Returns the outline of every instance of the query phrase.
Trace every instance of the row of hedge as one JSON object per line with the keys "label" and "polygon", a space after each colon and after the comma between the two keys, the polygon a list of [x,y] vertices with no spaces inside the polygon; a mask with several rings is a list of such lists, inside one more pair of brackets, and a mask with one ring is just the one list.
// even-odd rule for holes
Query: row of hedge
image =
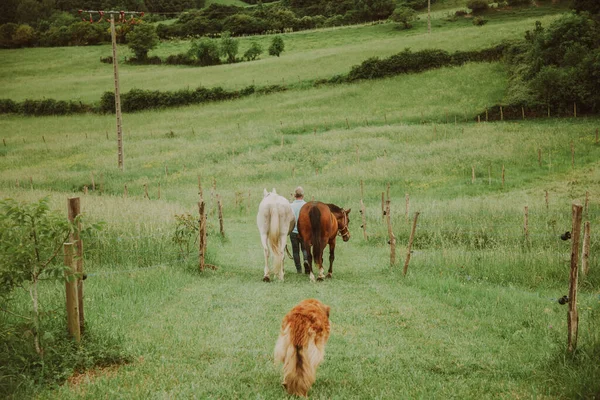
{"label": "row of hedge", "polygon": [[[235,99],[255,94],[268,94],[288,90],[282,85],[271,85],[257,88],[253,84],[239,91],[228,91],[220,87],[210,89],[202,87],[165,92],[149,90],[134,89],[121,95],[121,108],[123,112],[134,112],[148,109],[174,107],[179,106]],[[10,99],[0,99],[0,114],[19,114],[32,116],[66,115],[84,113],[115,113],[115,103],[114,92],[105,92],[102,96],[99,105],[91,105],[80,102],[49,99],[39,100],[32,100],[28,99],[22,102],[16,102]]]}
{"label": "row of hedge", "polygon": [[[401,74],[422,72],[427,70],[449,66],[457,66],[462,65],[467,62],[489,62],[501,60],[504,51],[508,44],[504,43],[493,47],[476,51],[461,51],[451,54],[443,50],[432,49],[413,52],[409,49],[385,59],[380,59],[377,57],[369,58],[359,65],[353,67],[345,80],[349,82],[362,79],[374,79],[387,77]],[[334,83],[340,78],[336,77]]]}
{"label": "row of hedge", "polygon": [[[407,49],[386,59],[371,58],[352,68],[348,75],[337,75],[329,79],[315,80],[312,85],[349,83],[360,79],[376,79],[406,73],[415,73],[435,68],[454,65],[461,65],[469,61],[494,61],[500,59],[505,46],[504,44],[478,51],[458,52],[451,54],[442,50],[426,50],[414,52]],[[219,86],[211,89],[202,87],[164,92],[156,90],[148,90],[134,89],[121,95],[121,106],[123,112],[132,112],[156,108],[163,108],[235,99],[256,93],[263,94],[284,91],[287,87],[276,85],[257,88],[252,85],[238,91],[227,91]],[[47,115],[60,115],[89,112],[110,113],[114,112],[115,107],[114,92],[105,92],[101,99],[99,106],[86,105],[79,102],[73,102],[57,101],[52,99],[38,100],[26,100],[20,104],[8,99],[0,100],[0,114],[11,113],[42,116]]]}
{"label": "row of hedge", "polygon": [[[123,112],[133,112],[156,108],[164,108],[219,101],[229,100],[248,96],[255,93],[262,94],[284,91],[286,88],[282,86],[276,85],[258,88],[258,90],[253,84],[239,91],[227,91],[220,87],[216,87],[211,89],[200,87],[193,89],[186,89],[169,92],[135,89],[121,95],[121,106]],[[105,92],[101,99],[99,111],[103,113],[113,113],[115,109],[115,101],[113,92]]]}

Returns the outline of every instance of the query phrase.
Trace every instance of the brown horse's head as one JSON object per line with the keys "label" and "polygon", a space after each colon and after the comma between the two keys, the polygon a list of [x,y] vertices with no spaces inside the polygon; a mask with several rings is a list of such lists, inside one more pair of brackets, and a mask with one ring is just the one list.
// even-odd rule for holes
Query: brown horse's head
{"label": "brown horse's head", "polygon": [[351,209],[346,210],[337,206],[332,204],[328,204],[331,211],[337,220],[338,226],[338,235],[342,236],[343,241],[346,242],[350,239],[350,233],[348,228],[350,220],[348,215],[351,211]]}

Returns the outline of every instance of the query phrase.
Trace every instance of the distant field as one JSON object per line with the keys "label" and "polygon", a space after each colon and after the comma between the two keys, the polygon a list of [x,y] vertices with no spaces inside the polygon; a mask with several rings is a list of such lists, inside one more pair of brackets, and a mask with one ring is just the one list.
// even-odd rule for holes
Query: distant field
{"label": "distant field", "polygon": [[[538,19],[547,24],[557,16],[553,14],[548,16],[509,20],[496,24],[492,21],[483,27],[474,27],[469,20],[453,22],[437,21],[442,26],[435,28],[430,37],[426,32],[426,23],[422,20],[413,30],[397,31],[393,24],[341,28],[324,31],[301,32],[284,35],[286,49],[280,58],[269,56],[265,53],[273,37],[261,36],[240,39],[240,54],[244,53],[252,40],[261,44],[265,52],[258,61],[202,68],[179,66],[131,66],[121,62],[120,67],[121,91],[127,91],[133,88],[168,90],[201,86],[221,86],[228,89],[238,89],[252,84],[263,85],[310,79],[327,78],[337,74],[348,72],[351,67],[373,56],[385,57],[399,52],[408,47],[414,50],[429,48],[438,48],[449,51],[478,49],[496,44],[505,39],[523,37],[525,31],[532,28]],[[6,50],[0,51],[4,61],[0,66],[0,85],[3,89],[2,97],[16,100],[49,98],[80,100],[86,102],[98,102],[103,92],[113,90],[112,65],[100,63],[100,57],[110,55],[110,46]],[[164,57],[189,50],[189,41],[163,43],[153,54]],[[119,53],[121,59],[129,54],[129,50],[121,46]]]}

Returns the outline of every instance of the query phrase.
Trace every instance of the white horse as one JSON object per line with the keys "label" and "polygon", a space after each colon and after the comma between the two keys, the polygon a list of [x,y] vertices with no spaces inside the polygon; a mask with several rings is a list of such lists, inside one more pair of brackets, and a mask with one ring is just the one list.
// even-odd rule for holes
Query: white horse
{"label": "white horse", "polygon": [[262,246],[264,251],[265,263],[263,282],[270,282],[269,258],[270,250],[273,254],[273,272],[278,276],[280,280],[284,280],[284,274],[283,263],[285,254],[284,251],[287,241],[287,237],[293,229],[295,224],[295,217],[289,202],[285,197],[278,195],[274,189],[269,193],[264,189],[264,196],[259,206],[257,217],[257,223],[261,238]]}

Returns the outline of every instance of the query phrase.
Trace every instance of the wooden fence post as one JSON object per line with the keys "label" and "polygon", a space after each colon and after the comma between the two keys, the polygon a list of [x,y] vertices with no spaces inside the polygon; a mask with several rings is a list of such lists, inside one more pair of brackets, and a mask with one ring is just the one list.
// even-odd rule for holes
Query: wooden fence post
{"label": "wooden fence post", "polygon": [[584,215],[588,216],[587,215],[588,213],[589,197],[589,193],[590,192],[586,191],[584,207]]}
{"label": "wooden fence post", "polygon": [[148,184],[144,184],[144,193],[145,191],[144,197],[149,199],[148,190]]}
{"label": "wooden fence post", "polygon": [[386,212],[385,209],[384,196],[384,192],[382,192],[381,195],[381,203],[382,219],[385,219]]}
{"label": "wooden fence post", "polygon": [[584,225],[584,233],[582,253],[582,272],[584,276],[587,276],[589,272],[589,261],[590,239],[590,222],[586,221]]}
{"label": "wooden fence post", "polygon": [[547,190],[545,190],[545,201],[547,212],[549,209],[549,195]]}
{"label": "wooden fence post", "polygon": [[66,305],[67,315],[67,325],[69,333],[75,340],[76,342],[80,342],[81,337],[79,317],[78,303],[77,284],[75,276],[76,271],[73,261],[73,243],[66,243],[63,245],[64,253],[64,265],[69,268],[65,272]]}
{"label": "wooden fence post", "polygon": [[216,197],[217,197],[218,211],[218,215],[220,227],[220,232],[223,237],[225,236],[224,228],[223,215],[221,198],[219,194],[217,194]]}
{"label": "wooden fence post", "polygon": [[161,185],[159,181],[158,186],[158,194],[157,196],[160,201],[161,195]]}
{"label": "wooden fence post", "polygon": [[[75,247],[75,271],[77,275],[76,284],[77,288],[78,316],[80,332],[84,332],[84,316],[83,293],[83,244],[80,236],[81,228],[81,224],[78,220],[76,228],[70,237],[70,241]],[[77,216],[81,215],[80,202],[79,196],[74,198],[68,198],[68,218],[71,223],[75,222]]]}
{"label": "wooden fence post", "polygon": [[420,212],[417,211],[415,214],[408,245],[406,258],[404,267],[403,271],[403,275],[405,276],[407,272],[411,255],[411,250],[414,239],[417,223],[418,215],[419,217]]}
{"label": "wooden fence post", "polygon": [[568,301],[569,307],[567,318],[568,326],[568,351],[573,352],[576,348],[577,344],[578,324],[577,295],[578,267],[579,247],[582,216],[582,206],[577,204],[572,204],[572,235],[571,239],[572,243],[570,269],[570,280]]}
{"label": "wooden fence post", "polygon": [[390,210],[390,201],[389,198],[386,202],[386,217],[388,229],[389,241],[391,253],[390,254],[390,265],[394,267],[396,260],[395,252],[396,254],[396,239],[392,229]]}
{"label": "wooden fence post", "polygon": [[500,118],[502,122],[503,120],[503,108],[504,107],[500,106]]}
{"label": "wooden fence post", "polygon": [[360,210],[362,221],[363,236],[365,241],[367,241],[368,237],[366,227],[366,211],[363,199],[364,197],[364,191],[363,180],[360,181],[361,189],[361,196],[360,205],[361,209]]}
{"label": "wooden fence post", "polygon": [[528,206],[525,206],[524,209],[524,230],[525,244],[528,245],[529,243],[529,239],[528,220]]}
{"label": "wooden fence post", "polygon": [[199,268],[200,272],[203,272],[205,268],[205,262],[206,240],[206,222],[205,203],[203,199],[198,203],[199,207],[199,216],[200,214],[199,221]]}

